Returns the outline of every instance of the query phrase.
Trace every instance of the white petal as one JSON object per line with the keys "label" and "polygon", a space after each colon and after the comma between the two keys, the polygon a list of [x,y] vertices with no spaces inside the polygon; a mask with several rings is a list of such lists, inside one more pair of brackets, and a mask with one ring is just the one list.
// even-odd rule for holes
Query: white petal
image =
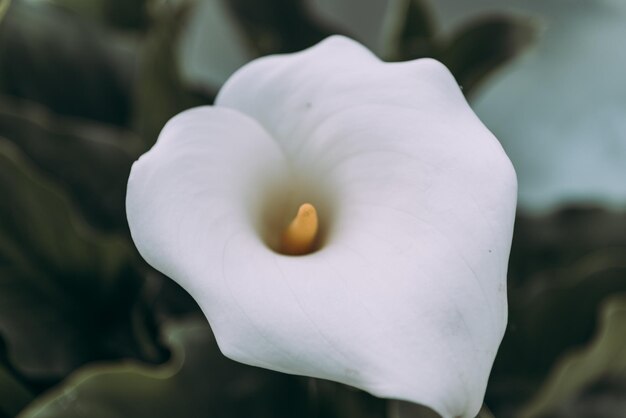
{"label": "white petal", "polygon": [[276,144],[254,120],[233,110],[222,108],[202,107],[183,112],[167,123],[154,147],[134,164],[129,179],[126,202],[128,219],[134,241],[142,255],[151,265],[176,280],[194,295],[196,291],[209,292],[222,279],[212,271],[221,268],[214,260],[221,257],[225,243],[234,235],[246,234],[255,238],[264,249],[264,245],[257,231],[259,227],[257,217],[267,196],[271,196],[276,188],[281,190],[283,181],[286,177],[286,164],[283,154]]}
{"label": "white petal", "polygon": [[[377,395],[425,404],[445,417],[475,415],[480,408],[492,362],[506,325],[506,272],[515,206],[516,182],[513,169],[496,140],[471,112],[449,72],[433,59],[385,65],[361,46],[344,38],[334,37],[303,53],[260,59],[242,69],[223,87],[217,106],[235,108],[194,111],[171,121],[154,149],[135,165],[129,184],[128,209],[132,235],[146,260],[188,288],[208,317],[224,353],[237,361],[286,372],[330,379],[358,387]],[[326,225],[325,245],[316,253],[299,257],[280,256],[263,243],[263,224],[249,215],[260,209],[277,210],[308,200],[323,208],[319,216]],[[263,192],[247,198],[252,189]],[[268,198],[269,191],[282,199]]]}

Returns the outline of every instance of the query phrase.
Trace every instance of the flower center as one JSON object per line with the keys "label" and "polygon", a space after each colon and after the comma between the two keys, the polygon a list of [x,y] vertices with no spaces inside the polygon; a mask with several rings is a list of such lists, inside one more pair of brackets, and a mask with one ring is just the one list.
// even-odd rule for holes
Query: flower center
{"label": "flower center", "polygon": [[297,214],[285,230],[281,238],[280,252],[287,255],[302,255],[307,254],[313,251],[315,247],[316,240],[318,233],[318,218],[316,209],[311,203],[304,203],[299,208]]}
{"label": "flower center", "polygon": [[282,255],[308,255],[324,249],[332,239],[335,222],[338,213],[337,194],[323,176],[318,175],[308,167],[301,168],[308,176],[302,177],[294,175],[288,176],[283,173],[276,177],[270,176],[260,177],[258,181],[251,181],[252,188],[246,196],[249,200],[247,206],[251,226],[255,229],[259,239],[271,250]]}

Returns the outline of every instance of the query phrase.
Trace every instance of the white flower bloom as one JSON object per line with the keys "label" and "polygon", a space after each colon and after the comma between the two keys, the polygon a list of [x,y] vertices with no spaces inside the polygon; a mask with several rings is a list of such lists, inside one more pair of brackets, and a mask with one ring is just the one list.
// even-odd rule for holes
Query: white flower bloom
{"label": "white flower bloom", "polygon": [[[379,396],[410,401],[431,407],[444,417],[476,415],[481,405],[490,369],[505,329],[507,317],[506,276],[516,198],[516,174],[498,142],[471,111],[449,71],[431,58],[402,63],[383,63],[361,45],[342,37],[333,37],[312,48],[296,54],[267,57],[249,63],[229,79],[213,106],[189,110],[173,118],[164,128],[155,146],[134,164],[128,185],[127,212],[133,238],[144,259],[187,289],[207,315],[223,354],[237,361],[283,372],[329,379],[357,387]],[[279,254],[281,236],[300,205],[307,202],[316,207],[320,224],[314,252],[300,256]]]}

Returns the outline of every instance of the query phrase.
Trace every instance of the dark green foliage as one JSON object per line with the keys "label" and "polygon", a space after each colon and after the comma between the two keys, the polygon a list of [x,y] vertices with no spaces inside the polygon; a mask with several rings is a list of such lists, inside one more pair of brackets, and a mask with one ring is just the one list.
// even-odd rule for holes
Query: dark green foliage
{"label": "dark green foliage", "polygon": [[323,22],[317,21],[309,14],[304,0],[228,0],[227,2],[247,36],[251,46],[260,56],[269,54],[295,52],[311,46],[334,33],[340,33],[337,29],[331,28]]}
{"label": "dark green foliage", "polygon": [[590,341],[597,329],[597,316],[600,305],[610,296],[626,291],[626,215],[596,209],[572,208],[544,217],[518,216],[510,262],[509,325],[495,363],[488,389],[487,403],[505,416],[511,413],[510,408],[528,401],[537,391],[560,357],[573,348],[582,347]]}
{"label": "dark green foliage", "polygon": [[536,29],[529,20],[500,15],[488,16],[464,23],[461,27],[455,28],[449,36],[439,33],[435,20],[426,2],[422,0],[407,0],[405,9],[401,9],[402,16],[397,19],[399,23],[393,32],[388,59],[394,61],[398,60],[402,61],[425,57],[433,57],[446,64],[467,96],[491,73],[516,56],[532,42]]}
{"label": "dark green foliage", "polygon": [[598,327],[593,340],[582,348],[573,350],[561,357],[548,378],[537,392],[532,401],[525,405],[522,414],[529,416],[544,416],[553,414],[557,416],[588,416],[617,417],[623,414],[626,403],[620,399],[619,392],[623,398],[626,368],[626,339],[623,334],[626,329],[626,292],[620,295],[610,297],[603,303]]}
{"label": "dark green foliage", "polygon": [[118,48],[111,37],[106,36],[105,32],[58,7],[44,2],[33,4],[22,1],[13,1],[0,25],[0,93],[39,102],[59,114],[91,119],[118,125],[126,125],[130,122],[131,110],[130,88],[133,65],[132,55]]}
{"label": "dark green foliage", "polygon": [[362,418],[384,418],[386,413],[386,403],[363,392],[334,383],[287,375],[237,363],[223,357],[205,320],[189,320],[182,322],[170,322],[164,325],[164,337],[172,351],[172,356],[166,364],[151,366],[134,363],[122,363],[84,368],[66,381],[64,386],[33,404],[19,417],[58,418],[100,417],[167,418],[174,416],[223,418],[238,417],[278,418],[282,417],[323,418],[357,417]]}
{"label": "dark green foliage", "polygon": [[397,23],[390,29],[391,35],[386,58],[391,61],[404,61],[424,57],[436,57],[439,49],[439,42],[436,38],[437,34],[435,20],[426,2],[419,0],[407,0],[404,2],[398,2],[405,7],[400,7],[397,11],[398,16],[393,16]]}
{"label": "dark green foliage", "polygon": [[140,300],[142,280],[134,252],[127,241],[117,236],[103,234],[89,228],[74,214],[71,206],[58,188],[43,178],[21,157],[13,146],[3,140],[0,144],[0,188],[4,197],[0,202],[0,330],[7,338],[8,356],[17,369],[32,376],[62,378],[77,367],[90,361],[131,356],[150,361],[160,360],[162,353],[152,337],[150,318]]}
{"label": "dark green foliage", "polygon": [[93,225],[108,230],[123,231],[127,229],[124,205],[126,184],[132,163],[139,156],[137,139],[127,132],[92,123],[71,123],[30,103],[0,98],[0,136],[10,141],[31,160],[36,163],[45,175],[61,184],[81,211],[84,217]]}
{"label": "dark green foliage", "polygon": [[14,416],[33,400],[33,395],[29,389],[23,383],[17,373],[12,367],[6,356],[6,346],[0,335],[0,416],[1,418]]}
{"label": "dark green foliage", "polygon": [[176,114],[186,109],[197,106],[211,104],[212,100],[211,94],[206,92],[195,92],[186,86],[180,74],[177,62],[177,50],[181,32],[192,10],[192,3],[183,1],[179,6],[165,3],[161,9],[156,10],[153,24],[146,36],[139,52],[138,80],[134,90],[135,122],[135,129],[145,141],[146,149],[155,142],[159,133],[167,121]]}
{"label": "dark green foliage", "polygon": [[150,22],[149,15],[149,11],[151,0],[92,0],[88,1],[82,0],[55,0],[54,3],[83,16],[88,19],[96,21],[107,27],[128,31],[141,31],[146,29]]}
{"label": "dark green foliage", "polygon": [[32,406],[22,417],[72,418],[87,417],[118,418],[133,417],[169,418],[175,416],[225,418],[236,416],[247,417],[271,418],[303,416],[307,402],[304,379],[239,364],[223,358],[205,321],[189,321],[185,323],[171,323],[165,327],[165,337],[172,349],[172,358],[165,364],[153,367],[134,363],[111,364],[107,367],[87,367],[68,380],[62,390],[52,392],[48,398]]}
{"label": "dark green foliage", "polygon": [[472,91],[492,72],[516,56],[533,40],[535,29],[530,23],[524,20],[515,20],[509,17],[501,16],[494,16],[475,21],[456,31],[446,44],[440,53],[439,57],[456,77],[466,94]]}

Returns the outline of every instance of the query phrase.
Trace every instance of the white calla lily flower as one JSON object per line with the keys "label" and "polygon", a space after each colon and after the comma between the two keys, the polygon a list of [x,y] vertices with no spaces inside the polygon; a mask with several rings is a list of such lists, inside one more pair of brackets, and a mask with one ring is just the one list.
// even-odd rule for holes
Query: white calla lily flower
{"label": "white calla lily flower", "polygon": [[[480,410],[490,370],[507,323],[506,277],[516,200],[516,174],[498,142],[472,112],[448,69],[429,58],[403,63],[384,63],[356,42],[335,35],[304,52],[260,58],[238,70],[222,88],[214,106],[191,109],[173,118],[164,128],[155,146],[134,164],[128,184],[127,211],[132,236],[142,256],[157,269],[178,282],[196,299],[211,325],[223,353],[234,360],[272,370],[327,379],[358,387],[378,396],[424,404],[445,417],[472,417]],[[300,216],[289,225],[300,206]]]}

